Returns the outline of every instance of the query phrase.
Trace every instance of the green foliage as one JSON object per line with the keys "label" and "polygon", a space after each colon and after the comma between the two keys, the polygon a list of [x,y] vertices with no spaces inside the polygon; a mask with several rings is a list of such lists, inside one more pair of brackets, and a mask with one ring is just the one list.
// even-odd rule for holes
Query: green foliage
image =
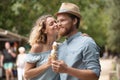
{"label": "green foliage", "polygon": [[101,46],[105,45],[106,41],[106,22],[107,16],[104,12],[105,1],[101,1],[103,0],[99,1],[98,0],[92,1],[88,0],[85,2],[84,0],[84,3],[86,3],[84,9],[83,7],[84,11],[81,13],[83,17],[82,19],[84,20],[81,22],[81,27],[83,31],[84,32],[88,33],[90,36],[94,38],[97,43]]}
{"label": "green foliage", "polygon": [[16,33],[26,36],[28,36],[31,29],[32,28],[35,21],[39,16],[45,14],[49,14],[47,13],[51,14],[55,13],[55,10],[52,10],[56,8],[57,2],[54,0],[52,1],[54,2],[48,1],[47,2],[44,0],[5,0],[7,1],[2,0],[0,3],[0,8],[1,6],[0,10],[2,13],[0,15],[0,28],[7,29]]}
{"label": "green foliage", "polygon": [[[107,44],[109,48],[109,49],[115,52],[120,53],[120,35],[119,37],[120,33],[120,0],[112,0],[108,1],[109,6],[108,4],[108,12],[112,12],[108,14],[112,17],[110,17],[111,20],[109,24],[107,25],[109,26],[108,29],[107,37],[108,35]],[[110,8],[111,7],[113,8]]]}
{"label": "green foliage", "polygon": [[44,14],[50,14],[54,15],[58,10],[62,2],[71,2],[77,4],[80,8],[81,13],[82,17],[81,26],[79,30],[88,34],[95,39],[96,42],[101,46],[105,45],[106,43],[106,31],[108,22],[110,22],[110,20],[108,20],[108,16],[105,12],[105,5],[106,1],[104,0],[0,0],[0,12],[1,10],[0,17],[0,28],[7,29],[14,32],[28,37],[31,29],[32,28],[35,21],[38,17]]}

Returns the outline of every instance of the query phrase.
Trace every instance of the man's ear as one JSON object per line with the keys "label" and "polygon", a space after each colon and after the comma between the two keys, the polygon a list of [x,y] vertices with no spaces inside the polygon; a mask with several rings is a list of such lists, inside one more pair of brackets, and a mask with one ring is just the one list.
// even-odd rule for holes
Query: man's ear
{"label": "man's ear", "polygon": [[77,19],[76,17],[73,21],[73,24],[76,25],[78,20]]}

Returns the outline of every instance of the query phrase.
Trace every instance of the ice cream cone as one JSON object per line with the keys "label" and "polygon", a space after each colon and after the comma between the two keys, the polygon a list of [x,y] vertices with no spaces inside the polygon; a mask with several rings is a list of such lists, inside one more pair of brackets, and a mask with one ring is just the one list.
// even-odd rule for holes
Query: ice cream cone
{"label": "ice cream cone", "polygon": [[57,42],[54,42],[52,46],[51,54],[50,55],[52,60],[57,60],[57,49],[58,45]]}

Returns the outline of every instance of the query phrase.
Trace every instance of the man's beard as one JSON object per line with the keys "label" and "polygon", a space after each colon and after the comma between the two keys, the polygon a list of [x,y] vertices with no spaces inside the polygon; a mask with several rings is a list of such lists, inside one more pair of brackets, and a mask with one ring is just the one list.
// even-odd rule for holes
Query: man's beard
{"label": "man's beard", "polygon": [[72,32],[72,28],[67,29],[69,28],[63,28],[63,29],[58,31],[58,36],[59,38],[67,36]]}

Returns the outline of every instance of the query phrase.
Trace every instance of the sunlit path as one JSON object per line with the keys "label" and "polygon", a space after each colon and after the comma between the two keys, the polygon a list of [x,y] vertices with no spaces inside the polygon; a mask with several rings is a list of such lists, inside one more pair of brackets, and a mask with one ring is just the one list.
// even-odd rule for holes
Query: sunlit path
{"label": "sunlit path", "polygon": [[110,80],[109,77],[110,70],[111,72],[113,68],[113,61],[115,60],[111,59],[100,59],[101,68],[102,70],[101,75],[99,80]]}

